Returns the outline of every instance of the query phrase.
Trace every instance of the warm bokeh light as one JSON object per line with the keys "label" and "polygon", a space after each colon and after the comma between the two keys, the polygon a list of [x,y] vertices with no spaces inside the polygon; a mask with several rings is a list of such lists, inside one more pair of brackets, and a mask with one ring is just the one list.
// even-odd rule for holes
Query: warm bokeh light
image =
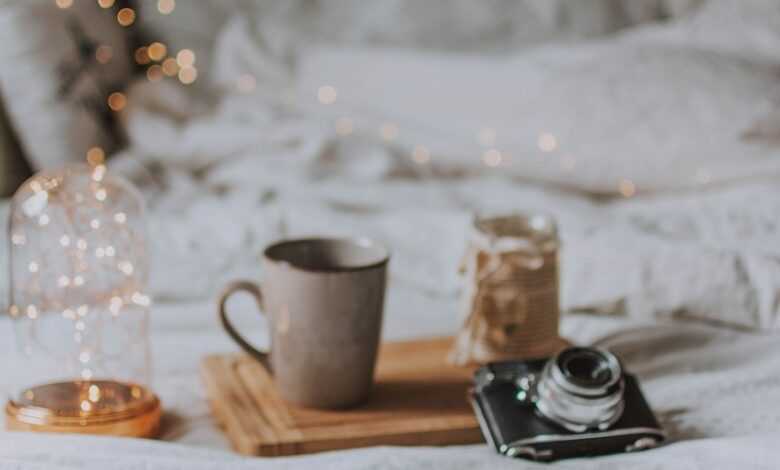
{"label": "warm bokeh light", "polygon": [[385,141],[389,141],[393,140],[397,137],[399,133],[399,129],[397,125],[393,123],[385,123],[380,126],[380,135]]}
{"label": "warm bokeh light", "polygon": [[500,165],[503,159],[501,152],[496,149],[489,149],[483,153],[482,158],[484,164],[490,167],[496,167]]}
{"label": "warm bokeh light", "polygon": [[150,61],[147,48],[145,47],[140,47],[135,51],[134,56],[135,60],[138,64],[143,65],[148,64]]}
{"label": "warm bokeh light", "polygon": [[89,165],[94,167],[95,166],[102,165],[105,161],[105,151],[100,147],[96,146],[89,149],[86,154],[86,158]]}
{"label": "warm bokeh light", "polygon": [[179,68],[177,63],[175,59],[171,57],[165,59],[162,63],[162,70],[165,75],[170,76],[175,76],[178,72]]}
{"label": "warm bokeh light", "polygon": [[336,88],[329,85],[325,85],[318,88],[317,94],[317,98],[320,103],[325,104],[331,104],[335,102],[337,98],[338,92]]}
{"label": "warm bokeh light", "polygon": [[178,77],[181,83],[186,84],[190,84],[194,82],[197,78],[197,71],[194,67],[188,66],[186,67],[182,67],[178,74]]}
{"label": "warm bokeh light", "polygon": [[415,163],[420,164],[424,164],[430,161],[430,152],[425,146],[419,145],[415,146],[412,152],[412,158]]}
{"label": "warm bokeh light", "polygon": [[188,49],[183,49],[178,52],[176,56],[176,60],[179,66],[183,68],[186,67],[190,67],[194,66],[196,58],[195,54],[192,50]]}
{"label": "warm bokeh light", "polygon": [[147,53],[150,59],[154,61],[158,61],[162,60],[165,56],[167,52],[167,47],[163,44],[159,42],[154,42],[149,45],[147,49]]}
{"label": "warm bokeh light", "polygon": [[108,63],[112,59],[113,55],[113,50],[111,46],[105,45],[101,45],[96,49],[95,56],[98,63],[104,64]]}
{"label": "warm bokeh light", "polygon": [[621,194],[625,197],[631,197],[635,194],[636,190],[635,184],[630,180],[626,179],[622,179],[619,184],[619,190]]}
{"label": "warm bokeh light", "polygon": [[545,152],[551,152],[557,149],[558,145],[557,140],[552,134],[548,133],[543,133],[539,135],[537,142],[539,149]]}
{"label": "warm bokeh light", "polygon": [[133,24],[136,18],[136,14],[134,10],[126,7],[121,9],[117,14],[117,20],[120,25],[125,27],[129,26]]}
{"label": "warm bokeh light", "polygon": [[148,80],[153,82],[161,80],[164,76],[163,70],[160,65],[155,64],[148,68],[146,73]]}
{"label": "warm bokeh light", "polygon": [[57,6],[58,7],[62,9],[70,8],[73,4],[73,0],[56,0],[56,2],[55,2]]}
{"label": "warm bokeh light", "polygon": [[124,109],[127,103],[127,100],[124,94],[120,92],[113,92],[108,98],[108,105],[112,111],[120,111]]}
{"label": "warm bokeh light", "polygon": [[98,0],[98,3],[100,7],[106,9],[110,8],[114,5],[115,1],[116,0]]}
{"label": "warm bokeh light", "polygon": [[157,8],[160,13],[164,15],[171,14],[174,10],[176,5],[174,0],[158,0],[157,4]]}
{"label": "warm bokeh light", "polygon": [[107,170],[105,165],[104,164],[100,164],[93,167],[92,178],[93,180],[98,182],[102,181],[105,176],[106,170]]}

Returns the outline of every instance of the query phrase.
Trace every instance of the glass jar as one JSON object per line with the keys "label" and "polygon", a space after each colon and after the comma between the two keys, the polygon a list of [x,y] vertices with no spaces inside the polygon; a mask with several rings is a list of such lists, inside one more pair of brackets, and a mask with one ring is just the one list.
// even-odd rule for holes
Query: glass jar
{"label": "glass jar", "polygon": [[479,215],[474,219],[467,251],[460,270],[465,282],[461,295],[462,323],[450,356],[451,362],[460,365],[549,356],[566,346],[567,342],[559,336],[559,299],[558,254],[559,242],[556,223],[552,217],[541,214],[510,213]]}
{"label": "glass jar", "polygon": [[[72,165],[56,171],[41,172],[24,183],[13,196],[9,225],[10,304],[9,311],[15,330],[17,361],[9,381],[14,386],[6,408],[8,428],[16,429],[137,435],[141,431],[132,426],[129,432],[104,432],[100,429],[122,429],[119,423],[145,416],[147,426],[157,426],[149,420],[148,413],[159,414],[159,403],[148,387],[151,369],[148,330],[150,298],[146,293],[147,271],[146,233],[143,201],[139,193],[128,181],[107,172],[106,166],[99,164],[94,166]],[[144,429],[143,436],[154,430]]]}

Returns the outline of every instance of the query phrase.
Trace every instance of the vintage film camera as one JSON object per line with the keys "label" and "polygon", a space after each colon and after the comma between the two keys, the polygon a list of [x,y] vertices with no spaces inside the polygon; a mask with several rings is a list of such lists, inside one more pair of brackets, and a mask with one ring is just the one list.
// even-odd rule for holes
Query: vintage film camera
{"label": "vintage film camera", "polygon": [[610,352],[595,348],[571,347],[548,359],[492,363],[480,368],[475,374],[475,384],[470,397],[485,438],[499,453],[513,457],[522,457],[541,461],[641,450],[655,447],[665,439],[665,435],[644,398],[635,377],[624,372],[619,360]]}

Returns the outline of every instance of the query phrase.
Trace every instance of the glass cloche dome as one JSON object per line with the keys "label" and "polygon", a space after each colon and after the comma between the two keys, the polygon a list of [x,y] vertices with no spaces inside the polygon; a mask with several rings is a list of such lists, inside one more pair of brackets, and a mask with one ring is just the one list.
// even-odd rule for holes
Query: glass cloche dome
{"label": "glass cloche dome", "polygon": [[18,365],[9,378],[14,387],[6,407],[7,427],[15,429],[131,435],[152,435],[159,421],[159,401],[148,389],[151,371],[148,332],[150,298],[146,292],[147,266],[146,234],[143,201],[137,190],[127,181],[108,172],[104,164],[93,165],[72,165],[56,171],[41,172],[24,183],[13,196],[9,225],[10,288],[9,313],[14,324]]}

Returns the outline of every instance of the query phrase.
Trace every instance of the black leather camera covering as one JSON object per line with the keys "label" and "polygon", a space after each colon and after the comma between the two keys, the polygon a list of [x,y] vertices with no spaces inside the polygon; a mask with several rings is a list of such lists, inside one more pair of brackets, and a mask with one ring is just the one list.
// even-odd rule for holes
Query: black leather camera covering
{"label": "black leather camera covering", "polygon": [[633,451],[653,447],[664,439],[664,434],[642,394],[636,379],[631,374],[624,374],[625,384],[624,398],[626,407],[620,419],[606,431],[595,430],[582,433],[574,433],[540,416],[533,405],[516,399],[518,390],[514,379],[529,374],[539,376],[546,360],[541,359],[524,362],[505,362],[488,364],[477,371],[475,378],[475,387],[471,392],[471,400],[486,439],[502,454],[539,460],[550,460]]}

